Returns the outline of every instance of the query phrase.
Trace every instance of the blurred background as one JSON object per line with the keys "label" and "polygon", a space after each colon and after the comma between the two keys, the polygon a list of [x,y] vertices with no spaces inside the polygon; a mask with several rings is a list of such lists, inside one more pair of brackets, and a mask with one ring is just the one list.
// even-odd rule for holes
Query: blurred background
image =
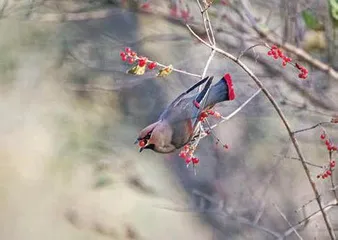
{"label": "blurred background", "polygon": [[[125,73],[131,66],[121,60],[119,54],[127,46],[152,60],[197,74],[201,74],[211,51],[194,38],[185,26],[187,21],[201,37],[207,39],[197,1],[73,0],[0,0],[0,193],[0,240],[81,239],[142,239],[146,240],[193,239],[330,239],[321,215],[317,214],[301,224],[296,224],[319,210],[313,192],[282,123],[266,98],[261,93],[232,119],[218,126],[214,132],[230,149],[224,149],[211,137],[202,140],[196,153],[200,160],[196,174],[178,156],[178,152],[168,155],[162,155],[149,151],[139,152],[133,142],[142,128],[155,121],[163,110],[177,95],[196,82],[198,78],[174,72],[165,78],[155,78],[156,71],[147,71],[142,77]],[[338,76],[313,65],[315,58],[325,65],[337,70],[336,37],[338,2],[317,0],[221,1],[206,1],[212,5],[208,10],[218,46],[236,56],[252,45],[265,42],[264,36],[270,36],[278,43],[289,44],[302,54],[309,54],[310,60],[304,62],[299,54],[284,52],[310,70],[306,81],[298,79],[298,70],[290,66],[283,68],[280,63],[268,56],[266,48],[258,47],[245,53],[242,59],[260,78],[277,100],[295,130],[326,122],[338,111]],[[323,205],[332,204],[326,209],[334,231],[338,234],[337,196],[334,190],[338,179],[334,170],[332,177],[324,180],[315,177],[324,171],[321,167],[328,164],[329,154],[320,138],[323,129],[316,128],[297,135],[308,162],[315,164],[309,167],[322,198]],[[235,101],[220,104],[215,108],[226,117],[258,89],[243,70],[222,56],[215,55],[207,72],[218,80],[226,71],[232,74],[237,97]],[[325,124],[325,131],[334,143],[338,143],[337,126]],[[296,225],[297,235],[289,226]]]}

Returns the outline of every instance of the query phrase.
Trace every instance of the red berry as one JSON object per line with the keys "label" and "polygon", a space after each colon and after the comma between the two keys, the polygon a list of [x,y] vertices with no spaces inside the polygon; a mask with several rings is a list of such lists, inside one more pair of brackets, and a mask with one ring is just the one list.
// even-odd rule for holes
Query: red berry
{"label": "red berry", "polygon": [[152,70],[153,69],[157,66],[157,63],[156,62],[152,62],[148,64],[148,69]]}
{"label": "red berry", "polygon": [[329,170],[327,170],[326,173],[329,177],[330,176],[332,175],[332,172]]}
{"label": "red berry", "polygon": [[201,119],[202,118],[204,118],[208,117],[208,113],[204,111],[200,114]]}
{"label": "red berry", "polygon": [[189,164],[192,160],[192,158],[188,157],[189,158],[185,158],[186,165],[187,164]]}
{"label": "red berry", "polygon": [[134,57],[135,56],[137,55],[136,52],[132,51],[131,50],[130,55]]}
{"label": "red berry", "polygon": [[317,175],[317,178],[320,178],[321,176],[322,175]]}
{"label": "red berry", "polygon": [[142,58],[138,60],[138,66],[140,67],[144,67],[146,64],[146,59]]}
{"label": "red berry", "polygon": [[279,48],[275,45],[272,45],[271,49],[277,49]]}
{"label": "red berry", "polygon": [[272,51],[270,49],[270,52],[269,50],[267,54],[270,56],[272,55]]}
{"label": "red berry", "polygon": [[180,158],[186,159],[187,156],[186,152],[182,151],[179,153],[179,157],[182,157]]}
{"label": "red berry", "polygon": [[126,54],[125,52],[124,52],[120,52],[120,54],[121,58],[127,55]]}
{"label": "red berry", "polygon": [[146,141],[144,140],[140,140],[138,143],[138,144],[140,147],[144,147],[146,145]]}
{"label": "red berry", "polygon": [[141,4],[140,8],[141,7],[143,9],[149,9],[150,7],[150,3],[148,2]]}
{"label": "red berry", "polygon": [[129,64],[133,64],[134,62],[134,58],[129,58],[128,61]]}
{"label": "red berry", "polygon": [[185,151],[188,151],[190,147],[188,146],[190,145],[185,145],[184,148]]}
{"label": "red berry", "polygon": [[125,50],[126,53],[131,53],[131,49],[128,47],[126,47]]}
{"label": "red berry", "polygon": [[328,140],[326,140],[325,143],[327,146],[330,146],[330,141]]}
{"label": "red berry", "polygon": [[193,163],[194,164],[198,164],[199,163],[199,159],[195,157],[191,158],[191,159]]}
{"label": "red berry", "polygon": [[336,163],[335,162],[333,159],[331,162],[330,160],[330,168],[334,168]]}
{"label": "red berry", "polygon": [[282,65],[284,68],[287,64],[287,62],[285,61],[283,61]]}
{"label": "red berry", "polygon": [[211,110],[207,110],[207,113],[211,115],[214,115],[215,113],[215,111]]}
{"label": "red berry", "polygon": [[328,151],[332,151],[332,145],[327,145],[327,149]]}
{"label": "red berry", "polygon": [[171,8],[170,11],[170,15],[174,17],[177,17],[177,7],[175,6]]}
{"label": "red berry", "polygon": [[226,149],[229,149],[229,146],[226,144],[225,144],[222,146]]}
{"label": "red berry", "polygon": [[328,177],[327,173],[324,173],[323,176],[323,178],[327,178]]}
{"label": "red berry", "polygon": [[331,146],[331,150],[333,151],[337,151],[337,146],[333,146],[335,145]]}
{"label": "red berry", "polygon": [[322,133],[320,137],[323,141],[326,137],[325,133]]}
{"label": "red berry", "polygon": [[123,55],[125,56],[121,56],[121,60],[124,61],[128,60],[127,59],[127,56]]}

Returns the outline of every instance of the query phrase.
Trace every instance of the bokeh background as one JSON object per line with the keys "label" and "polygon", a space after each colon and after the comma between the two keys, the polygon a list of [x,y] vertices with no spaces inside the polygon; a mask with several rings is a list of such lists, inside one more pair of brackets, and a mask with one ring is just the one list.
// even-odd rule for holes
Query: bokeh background
{"label": "bokeh background", "polygon": [[[119,52],[129,46],[140,54],[156,61],[198,74],[202,72],[211,51],[194,39],[185,26],[186,19],[205,38],[196,1],[111,1],[1,0],[0,5],[0,215],[0,239],[9,240],[76,239],[159,239],[163,240],[190,239],[279,239],[290,227],[319,209],[300,162],[290,158],[296,156],[285,129],[269,102],[260,94],[233,118],[217,127],[215,133],[230,149],[225,150],[212,138],[203,139],[195,154],[201,159],[196,174],[177,156],[178,152],[163,156],[150,151],[139,152],[133,143],[140,129],[156,120],[165,107],[179,94],[199,79],[174,72],[166,78],[155,78],[155,71],[139,76],[125,74],[131,66],[120,60]],[[235,12],[247,3],[260,24],[275,31],[282,40],[303,49],[324,63],[336,68],[335,20],[326,1],[215,1],[209,10],[218,46],[237,56],[241,51],[256,43],[265,42]],[[299,80],[296,69],[289,67],[283,68],[280,63],[268,57],[264,48],[258,48],[243,55],[243,60],[261,79],[278,101],[294,129],[300,129],[324,121],[329,121],[338,108],[337,80],[303,62],[310,71],[307,81]],[[235,101],[220,104],[215,108],[226,117],[257,90],[253,82],[238,66],[221,56],[216,55],[206,73],[218,79],[226,72],[232,73],[237,97]],[[328,163],[328,153],[319,136],[323,132],[320,128],[299,134],[299,141],[308,161],[321,166]],[[322,218],[319,214],[297,230],[303,239],[330,239]],[[309,166],[325,205],[330,202],[335,205],[331,179],[322,180],[315,177],[323,170]],[[327,211],[334,230],[338,234],[337,205]],[[325,124],[325,129],[333,141],[337,141],[337,126]],[[292,231],[284,239],[300,239]],[[190,11],[187,19],[182,18],[182,11]],[[334,185],[338,180],[334,171],[332,180]],[[310,17],[304,17],[304,10],[309,10]],[[174,6],[178,9],[176,15],[171,13]]]}

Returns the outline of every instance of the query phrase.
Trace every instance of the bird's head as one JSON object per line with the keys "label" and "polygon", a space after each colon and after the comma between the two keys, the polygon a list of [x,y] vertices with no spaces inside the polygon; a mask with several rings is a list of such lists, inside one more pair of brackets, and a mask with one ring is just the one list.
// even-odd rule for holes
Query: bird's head
{"label": "bird's head", "polygon": [[139,151],[141,152],[145,149],[150,149],[154,150],[155,146],[155,143],[153,142],[152,135],[155,129],[159,122],[156,122],[148,126],[141,130],[138,137],[135,142],[135,145],[137,142],[140,148]]}

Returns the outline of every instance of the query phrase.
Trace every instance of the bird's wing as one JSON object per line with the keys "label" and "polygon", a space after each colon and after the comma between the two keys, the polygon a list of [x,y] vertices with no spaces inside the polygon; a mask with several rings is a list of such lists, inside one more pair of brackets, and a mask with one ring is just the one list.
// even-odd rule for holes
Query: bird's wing
{"label": "bird's wing", "polygon": [[201,112],[202,110],[203,112],[204,107],[209,91],[210,87],[212,83],[213,77],[208,77],[207,82],[204,87],[202,91],[199,93],[195,99],[196,102],[199,103],[199,107],[198,108],[194,106],[195,107],[192,113],[193,125],[195,127],[198,121],[198,117]]}
{"label": "bird's wing", "polygon": [[[207,81],[208,81],[209,77],[206,77],[198,82],[192,86],[187,90],[178,96],[165,110],[161,115],[160,118],[161,119],[165,118],[168,112],[173,108],[181,101],[183,97],[201,85]],[[209,86],[210,88],[210,83]]]}

